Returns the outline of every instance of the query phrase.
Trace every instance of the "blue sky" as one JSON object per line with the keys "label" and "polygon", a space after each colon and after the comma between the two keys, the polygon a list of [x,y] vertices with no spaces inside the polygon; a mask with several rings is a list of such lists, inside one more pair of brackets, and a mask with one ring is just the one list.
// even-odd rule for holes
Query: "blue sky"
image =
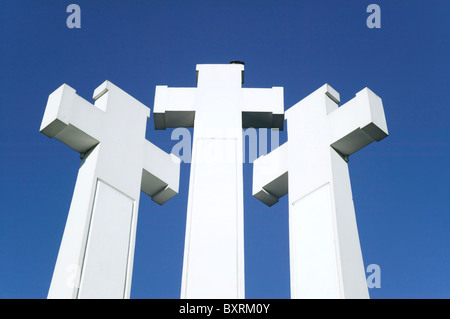
{"label": "blue sky", "polygon": [[[201,63],[227,63],[232,60],[245,60],[245,87],[284,86],[285,110],[327,82],[340,93],[342,102],[346,102],[365,86],[369,87],[383,99],[390,136],[378,143],[373,143],[350,157],[349,167],[359,232],[365,266],[379,264],[381,271],[381,288],[370,289],[370,298],[450,298],[450,168],[450,114],[448,98],[450,78],[450,4],[447,0],[419,1],[342,1],[157,1],[1,1],[0,10],[0,170],[0,298],[46,298],[63,231],[80,162],[78,153],[68,147],[38,132],[49,94],[65,82],[76,89],[78,94],[92,102],[93,89],[108,79],[152,109],[155,85],[195,86],[195,65]],[[141,195],[131,298],[178,298],[180,291],[190,164],[182,164],[179,194],[163,206],[156,205],[146,195]],[[244,181],[246,298],[289,298],[288,207],[286,195],[276,206],[269,208],[251,196],[252,164],[244,163]],[[171,141],[171,130],[155,132],[152,118],[148,121],[147,138],[169,153],[177,141]],[[81,29],[68,29],[66,8],[72,2],[81,7]],[[373,2],[381,7],[381,29],[368,29],[366,8]],[[281,132],[280,143],[286,141],[286,133]]]}

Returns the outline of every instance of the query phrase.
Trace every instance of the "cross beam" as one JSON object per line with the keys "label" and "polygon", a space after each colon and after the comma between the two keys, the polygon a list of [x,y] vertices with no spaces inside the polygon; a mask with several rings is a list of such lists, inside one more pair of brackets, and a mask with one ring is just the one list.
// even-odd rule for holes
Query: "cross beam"
{"label": "cross beam", "polygon": [[41,125],[40,131],[48,137],[57,139],[83,155],[68,216],[48,296],[50,298],[129,298],[130,292],[139,199],[141,190],[150,196],[152,200],[161,205],[175,195],[178,191],[180,161],[176,156],[167,154],[145,139],[146,122],[151,112],[147,107],[107,80],[94,91],[94,105],[80,97],[73,88],[65,84],[50,94]]}
{"label": "cross beam", "polygon": [[289,192],[289,230],[291,281],[291,298],[368,298],[368,293],[356,222],[347,162],[349,156],[374,141],[379,141],[388,135],[387,127],[381,99],[367,88],[357,93],[353,99],[338,108],[340,100],[339,94],[332,88],[326,84],[286,111],[288,141],[277,149],[254,161],[253,188],[253,195],[267,205],[272,206],[283,196]]}
{"label": "cross beam", "polygon": [[242,88],[244,66],[240,64],[197,65],[197,88],[170,88],[166,86],[157,86],[155,94],[154,117],[156,130],[179,126],[194,127],[194,131],[187,217],[185,248],[181,294],[181,298],[245,298],[244,280],[243,203],[242,132],[243,127],[272,127],[282,129],[284,108],[282,87],[275,87],[268,89]]}

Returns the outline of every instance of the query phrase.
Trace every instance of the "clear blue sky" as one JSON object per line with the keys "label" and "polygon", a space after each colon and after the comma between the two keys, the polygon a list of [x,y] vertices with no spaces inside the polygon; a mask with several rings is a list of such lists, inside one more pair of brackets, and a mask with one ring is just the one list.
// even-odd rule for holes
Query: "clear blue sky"
{"label": "clear blue sky", "polygon": [[[63,231],[80,162],[78,153],[68,147],[39,133],[39,128],[49,94],[65,82],[76,89],[78,94],[91,101],[93,90],[106,79],[111,81],[152,109],[155,85],[195,86],[195,65],[199,63],[227,63],[232,60],[245,60],[245,87],[285,87],[285,110],[327,82],[339,92],[345,103],[366,85],[383,99],[390,136],[379,143],[373,143],[350,158],[349,166],[364,264],[378,264],[381,269],[381,288],[370,289],[371,298],[450,298],[450,147],[450,113],[448,100],[450,77],[450,4],[449,0],[417,1],[383,0],[359,1],[166,1],[29,1],[0,1],[0,4],[0,283],[0,298],[46,298]],[[156,205],[145,194],[141,196],[131,298],[179,298],[190,165],[182,164],[180,194],[163,206]],[[251,298],[289,298],[288,211],[287,196],[270,209],[251,196],[252,165],[247,162],[244,166],[244,188],[246,271],[246,297]],[[147,138],[169,153],[176,142],[170,139],[171,130],[155,131],[152,118],[148,121]],[[71,2],[81,6],[81,29],[68,29],[66,8]],[[381,29],[368,29],[366,8],[372,2],[381,6]],[[281,133],[281,143],[287,136]]]}

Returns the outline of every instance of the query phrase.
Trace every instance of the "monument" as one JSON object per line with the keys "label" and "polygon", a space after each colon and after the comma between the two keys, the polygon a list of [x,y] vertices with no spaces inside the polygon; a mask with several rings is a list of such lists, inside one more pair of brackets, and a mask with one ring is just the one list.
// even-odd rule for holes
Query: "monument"
{"label": "monument", "polygon": [[49,137],[54,137],[81,154],[82,159],[65,228],[50,287],[48,298],[130,298],[130,292],[139,200],[141,190],[152,198],[157,204],[163,204],[178,192],[180,162],[177,157],[166,153],[145,139],[146,124],[151,110],[110,82],[106,81],[93,92],[94,105],[77,95],[74,89],[65,84],[52,93],[49,97],[41,125],[40,131]]}
{"label": "monument", "polygon": [[253,184],[253,195],[267,205],[271,206],[278,202],[279,198],[289,192],[289,234],[291,285],[291,298],[369,298],[356,221],[347,161],[349,156],[374,141],[379,141],[388,135],[382,100],[367,88],[357,93],[353,99],[338,108],[340,97],[336,91],[326,84],[286,111],[288,141],[277,149],[254,161]]}
{"label": "monument", "polygon": [[242,144],[243,128],[282,128],[284,108],[282,87],[265,88],[242,88],[244,68],[243,63],[233,62],[229,64],[200,64],[196,66],[197,74],[197,88],[172,88],[161,86],[156,86],[154,109],[154,121],[156,129],[164,129],[172,127],[194,127],[191,169],[190,177],[181,294],[181,298],[245,298],[244,265],[243,189]]}
{"label": "monument", "polygon": [[[292,298],[369,298],[352,196],[348,165],[349,156],[374,141],[379,141],[388,135],[382,100],[368,88],[362,90],[351,100],[339,107],[340,94],[326,84],[284,112],[283,87],[243,88],[244,66],[242,62],[233,61],[229,64],[197,64],[197,87],[170,88],[166,86],[156,86],[154,106],[155,129],[194,127],[181,290],[181,298],[245,298],[244,260],[243,169],[243,128],[282,128],[286,116],[288,142],[254,161],[253,195],[268,206],[276,204],[281,197],[289,193],[289,237]],[[160,149],[144,138],[150,109],[107,80],[94,91],[94,105],[81,98],[72,87],[64,84],[49,96],[40,131],[48,137],[54,137],[80,153],[82,159],[48,296],[50,298],[129,298],[130,294],[139,200],[141,190],[161,205],[178,193],[181,159]]]}

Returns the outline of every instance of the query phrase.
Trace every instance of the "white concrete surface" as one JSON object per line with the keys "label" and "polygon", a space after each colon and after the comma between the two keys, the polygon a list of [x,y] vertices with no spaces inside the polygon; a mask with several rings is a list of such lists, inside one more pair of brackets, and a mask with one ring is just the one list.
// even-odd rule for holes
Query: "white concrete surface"
{"label": "white concrete surface", "polygon": [[284,108],[283,99],[283,88],[279,87],[264,89],[242,88],[244,66],[240,64],[199,64],[197,68],[197,88],[171,88],[163,86],[156,86],[154,112],[155,128],[160,129],[171,127],[194,127],[193,148],[188,200],[186,233],[181,294],[181,298],[245,298],[244,257],[242,137],[244,127],[273,127],[282,128]]}
{"label": "white concrete surface", "polygon": [[147,107],[107,80],[94,91],[94,105],[77,95],[74,89],[64,84],[49,96],[40,130],[45,135],[56,138],[82,154],[83,159],[81,163],[69,212],[49,291],[48,298],[129,298],[130,293],[140,191],[145,191],[157,204],[162,204],[172,197],[178,192],[179,182],[180,159],[164,152],[145,139],[146,123],[151,111]]}
{"label": "white concrete surface", "polygon": [[356,97],[338,108],[340,100],[339,94],[332,88],[326,84],[286,111],[288,141],[278,149],[254,161],[253,188],[253,195],[270,207],[289,191],[289,230],[291,285],[291,298],[369,298],[356,221],[347,162],[350,155],[372,142],[381,140],[388,135],[382,100],[367,88],[357,93]]}

